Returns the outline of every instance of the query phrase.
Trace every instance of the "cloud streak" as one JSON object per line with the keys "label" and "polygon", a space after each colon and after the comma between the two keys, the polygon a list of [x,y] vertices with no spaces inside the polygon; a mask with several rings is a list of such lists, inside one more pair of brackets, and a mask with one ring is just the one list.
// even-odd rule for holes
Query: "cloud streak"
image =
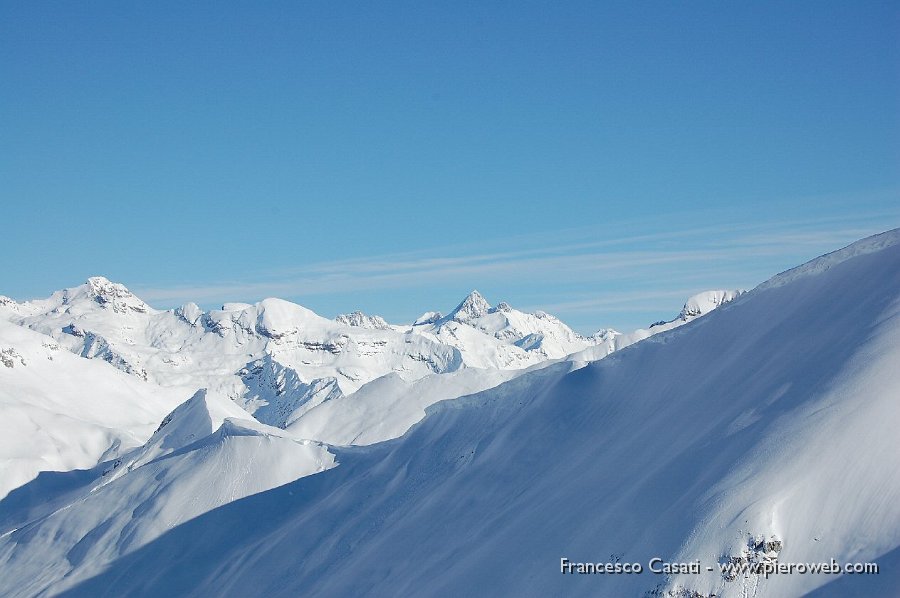
{"label": "cloud streak", "polygon": [[[231,300],[250,300],[270,296],[293,297],[417,287],[434,283],[446,284],[486,278],[516,285],[531,280],[546,283],[603,283],[607,286],[645,276],[669,286],[671,280],[684,280],[700,271],[706,279],[719,275],[730,280],[738,270],[744,279],[760,281],[759,277],[777,273],[764,270],[774,262],[799,257],[811,258],[810,252],[829,250],[880,230],[870,225],[836,227],[808,222],[773,225],[734,226],[727,229],[712,226],[651,234],[614,236],[594,241],[568,242],[493,252],[478,252],[465,255],[441,255],[449,250],[376,256],[365,258],[317,263],[259,280],[247,282],[222,282],[205,285],[162,287],[138,287],[134,290],[147,301],[172,305],[189,301],[205,302]],[[675,295],[676,290],[657,289],[658,297]],[[578,309],[573,302],[556,302],[549,305]],[[596,301],[592,304],[601,307],[605,303]]]}

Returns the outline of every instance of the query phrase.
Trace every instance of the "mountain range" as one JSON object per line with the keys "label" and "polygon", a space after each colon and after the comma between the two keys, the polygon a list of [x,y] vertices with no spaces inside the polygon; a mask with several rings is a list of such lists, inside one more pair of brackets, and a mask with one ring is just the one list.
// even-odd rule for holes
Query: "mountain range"
{"label": "mountain range", "polygon": [[[0,595],[198,595],[633,595],[681,597],[887,594],[900,583],[900,481],[891,476],[900,464],[897,442],[900,347],[900,229],[860,241],[774,277],[749,292],[714,290],[690,297],[676,317],[627,334],[605,329],[586,337],[551,315],[491,304],[475,290],[446,315],[432,310],[402,326],[358,312],[329,319],[277,298],[206,311],[194,304],[157,311],[120,284],[98,277],[40,300],[0,302]],[[878,561],[881,575],[727,575],[722,564],[829,561]],[[560,572],[563,558],[574,562],[643,563],[642,574],[583,575]],[[698,564],[699,571],[648,572],[651,559]]]}
{"label": "mountain range", "polygon": [[[424,416],[424,408],[433,402],[489,388],[528,370],[587,350],[604,355],[650,333],[642,330],[627,336],[608,330],[586,338],[545,312],[524,313],[502,303],[494,308],[475,290],[446,316],[431,311],[411,325],[389,325],[381,318],[357,312],[330,320],[296,304],[271,297],[256,304],[226,303],[218,310],[204,311],[192,302],[172,310],[155,310],[121,284],[94,276],[81,285],[53,293],[49,298],[19,303],[0,296],[1,347],[8,352],[7,366],[15,365],[14,355],[29,357],[16,368],[6,367],[9,420],[49,417],[65,423],[60,430],[46,423],[34,424],[43,442],[25,451],[31,437],[18,425],[8,434],[9,449],[0,453],[2,495],[43,471],[91,466],[141,444],[166,413],[200,389],[224,403],[234,402],[246,418],[330,442],[369,443],[396,437]],[[112,389],[76,396],[59,391],[86,383]],[[687,306],[701,301],[707,311],[716,306],[702,297],[734,296],[734,292],[713,291],[688,300]],[[86,367],[68,354],[109,364],[129,377],[118,375],[109,368]],[[68,430],[72,425],[94,428],[90,442]],[[104,402],[120,405],[74,421],[74,412],[92,413]],[[670,326],[706,313],[703,309],[687,316],[685,310]]]}

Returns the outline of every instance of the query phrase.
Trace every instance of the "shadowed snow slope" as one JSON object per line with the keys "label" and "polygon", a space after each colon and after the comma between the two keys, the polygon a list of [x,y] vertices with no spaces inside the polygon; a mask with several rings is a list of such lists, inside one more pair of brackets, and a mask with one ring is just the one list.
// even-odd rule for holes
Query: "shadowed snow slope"
{"label": "shadowed snow slope", "polygon": [[[391,596],[544,595],[628,596],[653,595],[794,596],[817,589],[820,595],[845,595],[873,589],[886,578],[822,575],[741,576],[726,582],[717,567],[725,559],[778,558],[781,562],[878,561],[893,575],[900,540],[900,457],[895,436],[900,423],[900,233],[893,231],[863,241],[780,276],[697,321],[653,337],[573,372],[567,362],[533,371],[482,393],[430,406],[428,416],[399,439],[367,447],[336,449],[340,466],[231,503],[175,527],[132,552],[120,549],[130,536],[116,531],[156,490],[151,478],[126,486],[130,477],[154,466],[178,468],[178,474],[164,479],[198,489],[232,475],[184,462],[186,448],[140,468],[103,488],[120,487],[100,504],[92,496],[67,508],[65,525],[53,514],[0,538],[0,593],[18,595],[37,579],[53,594],[98,568],[76,543],[65,555],[55,546],[59,535],[115,560],[69,590],[69,595]],[[574,561],[642,563],[640,575],[561,575],[560,557]],[[649,559],[658,556],[668,560],[701,561],[701,573],[667,576],[647,572]],[[267,460],[244,464],[244,471],[259,471],[280,462],[267,453]],[[163,526],[186,520],[174,506]],[[771,541],[771,550],[756,549],[756,537]]]}
{"label": "shadowed snow slope", "polygon": [[[11,493],[0,509],[0,572],[0,595],[34,596],[49,590],[54,593],[102,569],[105,565],[157,538],[160,534],[216,507],[287,483],[334,466],[333,456],[320,444],[283,438],[283,431],[258,423],[228,400],[209,399],[202,390],[170,414],[145,446],[118,460],[81,472],[43,474],[34,482]],[[236,411],[239,418],[226,417]]]}
{"label": "shadowed snow slope", "polygon": [[[297,438],[312,438],[333,445],[367,445],[399,437],[425,416],[427,407],[434,403],[481,391],[495,386],[520,374],[510,370],[485,370],[466,369],[456,372],[424,377],[408,383],[395,375],[384,376],[364,386],[354,394],[323,403],[307,413],[285,429],[291,436]],[[567,362],[571,370],[579,365],[575,362]],[[545,364],[536,364],[533,369],[541,368]]]}

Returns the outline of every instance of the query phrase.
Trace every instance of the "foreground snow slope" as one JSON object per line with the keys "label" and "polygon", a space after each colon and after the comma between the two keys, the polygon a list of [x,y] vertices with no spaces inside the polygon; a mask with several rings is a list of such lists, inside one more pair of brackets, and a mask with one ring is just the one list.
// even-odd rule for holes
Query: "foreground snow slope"
{"label": "foreground snow slope", "polygon": [[[479,392],[496,386],[523,373],[511,370],[478,370],[470,368],[446,374],[427,376],[415,381],[407,382],[395,375],[382,377],[364,386],[354,394],[323,403],[302,416],[285,430],[292,436],[299,439],[313,439],[333,445],[367,445],[400,437],[415,424],[424,418],[428,407],[437,402]],[[582,363],[567,360],[568,369],[580,367]],[[539,369],[546,364],[537,364],[530,369]]]}
{"label": "foreground snow slope", "polygon": [[42,474],[36,481],[10,493],[0,509],[0,567],[4,572],[0,585],[0,596],[35,596],[52,587],[55,592],[103,569],[106,564],[145,545],[163,533],[216,507],[290,482],[334,466],[333,455],[318,443],[287,439],[282,430],[260,424],[231,402],[210,397],[202,390],[169,414],[145,445],[113,461],[107,462],[87,471]]}
{"label": "foreground snow slope", "polygon": [[[372,446],[338,449],[339,467],[211,510],[111,563],[100,574],[73,587],[69,596],[123,595],[622,595],[691,591],[720,596],[795,596],[817,588],[826,596],[860,592],[891,577],[900,541],[900,483],[896,431],[900,425],[900,231],[891,231],[787,272],[697,322],[651,338],[574,372],[566,362],[525,374],[490,391],[429,407],[430,415],[400,439]],[[726,582],[714,567],[725,558],[745,556],[757,536],[772,542],[781,562],[884,560],[885,577],[803,575],[749,576]],[[52,517],[31,523],[0,541],[2,591],[13,594],[31,575],[21,564],[43,559],[58,527]],[[705,568],[698,575],[561,575],[559,560],[639,562],[645,567],[655,555],[668,560],[699,560]],[[90,509],[75,503],[68,510],[83,538],[93,537]],[[132,511],[141,503],[124,498],[117,511]]]}

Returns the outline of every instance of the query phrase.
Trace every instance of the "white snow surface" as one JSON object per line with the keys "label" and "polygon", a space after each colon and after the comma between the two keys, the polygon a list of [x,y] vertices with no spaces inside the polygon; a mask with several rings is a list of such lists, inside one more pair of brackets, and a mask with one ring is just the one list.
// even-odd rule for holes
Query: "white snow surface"
{"label": "white snow surface", "polygon": [[0,319],[0,476],[0,499],[13,489],[33,479],[41,471],[60,471],[92,467],[102,460],[113,458],[143,443],[158,425],[163,416],[189,395],[176,388],[163,388],[148,384],[103,362],[83,359],[61,348],[54,339]]}
{"label": "white snow surface", "polygon": [[713,290],[694,295],[689,298],[678,317],[684,321],[710,312],[714,309],[737,298],[741,293],[741,291],[718,290]]}
{"label": "white snow surface", "polygon": [[[663,332],[608,355],[610,348],[591,344],[572,357],[514,373],[460,368],[414,378],[393,372],[350,395],[330,397],[279,430],[251,420],[219,394],[201,391],[179,408],[145,445],[87,471],[44,474],[0,500],[0,595],[261,596],[510,595],[715,596],[884,595],[900,582],[900,453],[896,440],[900,408],[900,229],[870,238],[778,276],[703,317],[652,328]],[[248,308],[206,315],[245,343],[307,340],[339,326],[291,304],[269,300]],[[510,346],[534,333],[535,320],[508,316],[507,306],[485,307],[475,298],[467,308],[402,334],[455,340],[460,359],[500,355],[466,343],[469,334],[520,336]],[[755,538],[779,539],[781,562],[875,561],[885,568],[881,576],[778,575],[724,580],[717,563],[745,553]],[[700,575],[561,575],[560,557],[579,562],[647,562],[657,556],[672,562],[700,560]],[[116,289],[98,308],[126,318],[160,315]],[[4,303],[22,323],[40,327],[37,307]],[[567,334],[550,320],[531,314],[548,326],[537,331],[561,344]],[[344,448],[296,440],[298,434],[327,436]],[[36,353],[6,368],[6,375],[26,369],[41,353]],[[721,305],[714,297],[696,301],[697,306]]]}
{"label": "white snow surface", "polygon": [[517,370],[602,343],[604,339],[580,337],[552,316],[526,314],[515,310],[491,311],[483,297],[477,307],[454,310],[454,314],[469,313],[468,324],[439,318],[430,325],[392,326],[379,317],[356,312],[330,321],[297,304],[270,297],[256,304],[228,303],[220,310],[205,312],[192,302],[172,311],[154,310],[121,285],[96,276],[83,285],[54,293],[49,299],[20,303],[6,299],[0,306],[0,317],[52,337],[58,344],[83,357],[101,359],[127,373],[157,385],[177,389],[187,397],[199,388],[207,388],[209,393],[234,400],[266,423],[284,427],[321,401],[352,394],[366,384],[391,373],[408,381],[467,368]]}
{"label": "white snow surface", "polygon": [[[607,329],[588,338],[578,334],[555,317],[543,312],[525,313],[502,303],[494,307],[475,290],[445,317],[430,311],[412,325],[391,325],[379,317],[356,312],[328,320],[297,304],[271,297],[256,304],[225,303],[220,310],[205,311],[192,302],[168,312],[153,309],[124,286],[101,277],[92,277],[84,285],[56,292],[47,299],[18,303],[4,297],[0,304],[0,317],[51,337],[50,341],[80,356],[103,361],[150,384],[160,386],[181,400],[204,387],[209,395],[232,400],[262,422],[285,429],[324,403],[349,396],[385,376],[398,377],[397,381],[377,384],[392,387],[411,404],[400,408],[405,427],[394,422],[381,428],[398,436],[414,423],[407,414],[424,415],[423,408],[438,398],[453,398],[454,379],[465,380],[460,392],[481,391],[532,368],[574,355],[576,361],[597,358],[663,329],[643,330],[626,336]],[[415,398],[399,381],[411,383],[435,375],[444,375],[468,369],[488,372],[483,376],[467,374],[424,385],[442,390]],[[372,424],[355,419],[340,437],[356,436]],[[365,434],[371,443],[395,436]],[[318,420],[333,410],[325,408],[312,417]],[[321,429],[318,423],[297,429]],[[668,327],[685,323],[677,318]]]}
{"label": "white snow surface", "polygon": [[[123,285],[92,276],[85,284],[56,292],[46,299],[20,303],[0,296],[0,381],[0,429],[0,498],[44,472],[91,468],[146,442],[163,417],[177,405],[203,388],[204,409],[218,414],[200,436],[210,433],[228,417],[255,418],[262,423],[289,429],[292,438],[343,444],[370,444],[399,437],[424,416],[426,408],[435,402],[485,390],[532,369],[563,359],[580,365],[651,334],[621,335],[610,329],[586,339],[551,315],[522,313],[503,303],[494,308],[475,291],[444,319],[438,312],[427,313],[427,324],[389,325],[382,318],[357,312],[330,321],[297,304],[270,298],[255,304],[225,303],[220,310],[204,311],[193,302],[169,311],[154,310]],[[160,457],[150,443],[141,463]]]}
{"label": "white snow surface", "polygon": [[356,311],[349,314],[344,314],[338,315],[335,319],[336,322],[349,326],[386,330],[392,328],[381,316],[369,316],[360,311]]}
{"label": "white snow surface", "polygon": [[212,509],[334,466],[334,456],[320,443],[288,439],[281,430],[258,423],[233,403],[209,398],[202,390],[168,415],[146,444],[113,461],[108,461],[86,471],[44,474],[29,485],[10,493],[0,510],[0,534],[14,542],[44,547],[41,559],[28,558],[27,552],[0,549],[2,569],[16,571],[17,585],[0,588],[1,595],[34,596],[49,590],[54,594],[103,569],[106,564],[145,545],[167,531]]}

